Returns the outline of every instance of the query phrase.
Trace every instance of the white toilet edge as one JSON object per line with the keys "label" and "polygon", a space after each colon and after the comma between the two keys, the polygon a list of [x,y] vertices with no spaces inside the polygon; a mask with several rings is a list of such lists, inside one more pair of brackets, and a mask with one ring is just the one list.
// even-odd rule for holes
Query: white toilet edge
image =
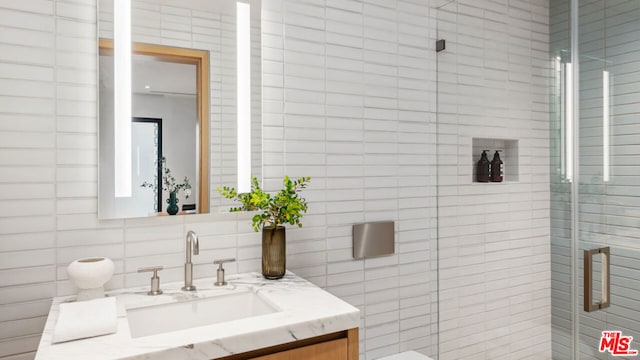
{"label": "white toilet edge", "polygon": [[409,351],[401,353],[392,355],[377,359],[380,360],[432,360],[431,358],[417,352],[413,351]]}

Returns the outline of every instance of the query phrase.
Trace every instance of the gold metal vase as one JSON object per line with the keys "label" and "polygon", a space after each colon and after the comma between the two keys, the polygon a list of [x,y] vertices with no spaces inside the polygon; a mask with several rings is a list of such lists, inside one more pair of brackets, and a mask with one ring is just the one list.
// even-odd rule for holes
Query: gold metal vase
{"label": "gold metal vase", "polygon": [[271,226],[272,227],[264,227],[262,231],[262,273],[265,278],[274,280],[284,277],[286,270],[286,234],[284,225],[275,227]]}

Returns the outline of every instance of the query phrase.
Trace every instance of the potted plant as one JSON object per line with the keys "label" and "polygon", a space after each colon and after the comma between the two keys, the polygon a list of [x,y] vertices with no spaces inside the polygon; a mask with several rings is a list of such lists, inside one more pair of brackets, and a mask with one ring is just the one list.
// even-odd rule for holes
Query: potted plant
{"label": "potted plant", "polygon": [[307,203],[305,199],[299,196],[299,192],[306,187],[311,177],[302,177],[296,180],[292,180],[286,175],[283,180],[284,187],[278,192],[272,195],[262,190],[256,177],[252,177],[251,184],[251,191],[247,193],[238,193],[235,188],[225,186],[216,190],[224,197],[238,201],[242,205],[230,208],[230,212],[247,211],[258,211],[252,218],[252,226],[255,232],[262,230],[262,272],[264,277],[268,279],[280,279],[285,275],[286,267],[286,239],[285,224],[302,227],[301,218],[307,210]]}
{"label": "potted plant", "polygon": [[[191,186],[187,177],[185,175],[183,183],[177,184],[175,177],[171,174],[171,170],[166,165],[166,158],[163,156],[157,166],[162,168],[162,182],[163,184],[162,189],[170,194],[167,200],[168,205],[166,210],[169,215],[176,215],[179,209],[178,205],[177,193],[181,190],[185,190],[185,199],[188,199],[190,194]],[[157,184],[145,182],[139,186],[151,188],[157,191]]]}

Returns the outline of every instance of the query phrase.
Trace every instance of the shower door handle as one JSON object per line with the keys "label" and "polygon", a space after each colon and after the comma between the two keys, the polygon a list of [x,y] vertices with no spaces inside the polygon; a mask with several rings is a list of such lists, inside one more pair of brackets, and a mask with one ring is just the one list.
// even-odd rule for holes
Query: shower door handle
{"label": "shower door handle", "polygon": [[[584,250],[584,311],[591,312],[609,307],[610,305],[610,247],[601,247],[603,248],[587,249]],[[601,266],[601,294],[602,298],[600,302],[594,303],[593,300],[593,255],[600,254],[602,255]]]}

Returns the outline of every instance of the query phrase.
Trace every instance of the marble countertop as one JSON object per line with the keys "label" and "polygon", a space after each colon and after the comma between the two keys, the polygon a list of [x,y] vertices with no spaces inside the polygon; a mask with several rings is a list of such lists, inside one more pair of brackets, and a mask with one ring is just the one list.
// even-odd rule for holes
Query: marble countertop
{"label": "marble countertop", "polygon": [[[116,296],[118,311],[118,331],[113,334],[55,344],[51,343],[60,303],[74,301],[74,296],[54,298],[36,356],[37,360],[102,359],[210,359],[244,352],[358,327],[360,322],[359,310],[316,286],[292,273],[288,272],[284,278],[276,281],[264,279],[259,272],[227,276],[228,285],[220,287],[213,286],[214,278],[193,281],[198,290],[194,292],[180,291],[181,283],[160,284],[165,294],[157,296],[146,296],[147,288],[126,289],[110,292],[108,296]],[[252,291],[281,311],[254,317],[195,327],[154,335],[132,338],[126,309],[201,299],[248,291]]]}

